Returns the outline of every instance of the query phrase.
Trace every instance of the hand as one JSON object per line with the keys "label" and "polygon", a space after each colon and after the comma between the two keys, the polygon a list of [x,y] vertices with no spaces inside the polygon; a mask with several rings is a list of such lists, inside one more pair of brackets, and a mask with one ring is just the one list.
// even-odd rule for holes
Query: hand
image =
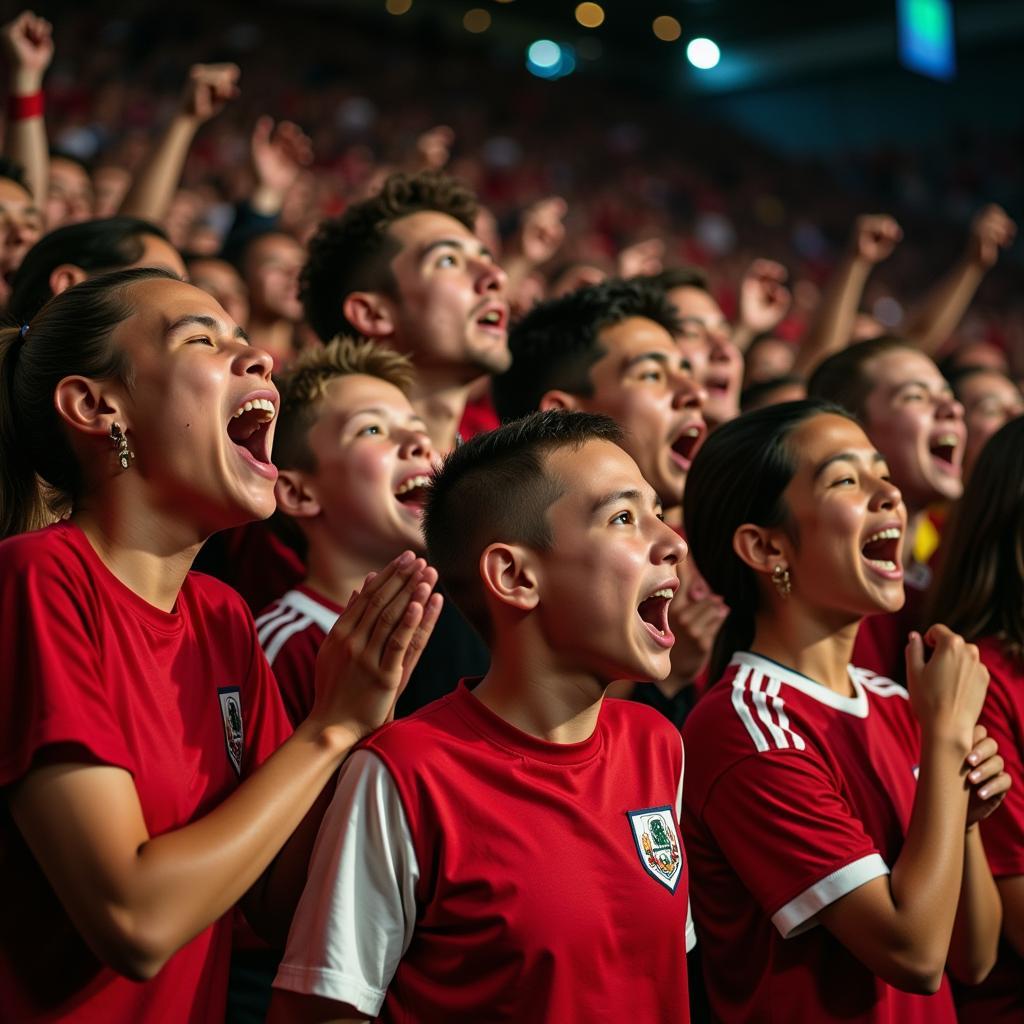
{"label": "hand", "polygon": [[256,121],[250,141],[250,151],[258,188],[268,190],[282,197],[294,183],[303,168],[309,165],[313,158],[312,142],[299,126],[289,121],[275,122],[272,117],[262,116]]}
{"label": "hand", "polygon": [[326,726],[339,725],[349,730],[356,742],[393,717],[394,706],[420,656],[441,611],[442,596],[431,593],[437,579],[436,571],[406,551],[378,574],[370,574],[359,591],[355,592],[319,650],[316,666],[316,700],[311,716]]}
{"label": "hand", "polygon": [[1011,777],[1004,771],[1004,760],[998,753],[998,746],[994,738],[989,737],[984,726],[976,724],[973,738],[974,746],[967,758],[970,793],[966,823],[968,829],[990,815],[1003,801],[1012,783]]}
{"label": "hand", "polygon": [[560,197],[548,197],[531,205],[523,214],[518,233],[518,238],[512,248],[517,249],[531,266],[539,266],[551,259],[557,252],[565,238],[564,218],[569,210],[566,201]]}
{"label": "hand", "polygon": [[755,335],[773,330],[788,312],[792,301],[791,293],[785,285],[788,275],[785,267],[775,261],[764,259],[755,259],[745,273],[740,286],[739,323]]}
{"label": "hand", "polygon": [[1004,249],[1012,245],[1016,234],[1016,225],[1001,207],[995,204],[990,204],[980,211],[972,221],[968,242],[968,258],[982,268],[987,269],[995,265],[998,259],[1000,249]]}
{"label": "hand", "polygon": [[51,23],[29,11],[24,11],[4,26],[1,32],[4,52],[9,63],[15,95],[26,95],[38,91],[41,86],[43,77],[53,58],[54,48]]}
{"label": "hand", "polygon": [[445,125],[437,125],[423,133],[416,139],[416,154],[419,166],[421,170],[441,171],[448,164],[455,138],[453,129]]}
{"label": "hand", "polygon": [[689,587],[679,589],[669,608],[669,625],[676,639],[671,653],[672,675],[691,682],[705,665],[711,652],[717,632],[730,611],[721,598],[710,591],[706,583],[698,577]]}
{"label": "hand", "polygon": [[209,120],[221,111],[228,101],[238,96],[240,91],[238,85],[240,70],[236,64],[225,63],[223,64],[195,64],[190,68],[181,100],[181,109],[183,114],[201,124]]}
{"label": "hand", "polygon": [[[912,708],[924,734],[962,744],[966,757],[973,745],[974,729],[984,703],[989,677],[987,669],[980,661],[978,649],[943,625],[934,625],[922,636],[912,631],[906,650],[907,679]],[[933,649],[929,660],[925,662],[925,642]]]}
{"label": "hand", "polygon": [[617,260],[619,277],[626,279],[639,276],[651,276],[659,273],[663,268],[663,259],[665,251],[665,242],[659,238],[651,238],[626,247],[619,252]]}
{"label": "hand", "polygon": [[867,263],[876,264],[888,258],[903,237],[902,229],[892,216],[881,215],[862,215],[856,219],[851,239],[851,247],[855,257]]}

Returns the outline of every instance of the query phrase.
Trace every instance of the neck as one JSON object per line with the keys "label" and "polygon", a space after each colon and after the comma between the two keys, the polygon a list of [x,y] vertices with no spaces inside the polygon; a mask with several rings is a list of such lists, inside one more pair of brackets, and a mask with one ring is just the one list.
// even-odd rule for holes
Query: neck
{"label": "neck", "polygon": [[253,346],[267,351],[273,358],[276,366],[287,363],[294,355],[295,324],[287,319],[252,314],[247,329],[250,340]]}
{"label": "neck", "polygon": [[102,562],[120,581],[150,604],[164,611],[172,611],[188,572],[205,538],[178,516],[165,514],[151,508],[125,515],[123,503],[114,501],[109,496],[94,499],[81,505],[72,516],[72,521],[83,531]]}
{"label": "neck", "polygon": [[433,375],[428,367],[418,371],[417,383],[410,395],[410,401],[418,415],[425,421],[433,446],[442,453],[450,451],[455,447],[457,434],[473,384],[453,381],[449,375]]}
{"label": "neck", "polygon": [[567,671],[556,663],[546,645],[534,641],[528,628],[521,625],[496,641],[492,646],[491,669],[473,691],[474,696],[501,718],[523,732],[545,741],[566,744],[582,742],[590,738],[596,729],[606,684],[589,673]]}
{"label": "neck", "polygon": [[811,614],[788,609],[773,609],[758,615],[755,626],[755,635],[751,648],[753,653],[761,654],[803,674],[837,693],[848,696],[853,693],[847,669],[850,662],[860,620],[837,622],[816,618]]}
{"label": "neck", "polygon": [[372,571],[379,571],[388,560],[364,552],[358,553],[339,546],[337,541],[319,529],[308,529],[306,533],[308,544],[307,563],[309,571],[304,583],[326,598],[343,607],[347,605],[354,591],[360,588],[367,574]]}

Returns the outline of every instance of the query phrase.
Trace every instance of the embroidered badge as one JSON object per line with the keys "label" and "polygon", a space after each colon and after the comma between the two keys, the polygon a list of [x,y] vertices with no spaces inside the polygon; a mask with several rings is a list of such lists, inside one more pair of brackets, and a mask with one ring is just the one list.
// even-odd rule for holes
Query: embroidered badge
{"label": "embroidered badge", "polygon": [[222,715],[227,753],[236,773],[240,776],[242,768],[243,746],[243,722],[239,686],[219,688],[218,693]]}
{"label": "embroidered badge", "polygon": [[635,843],[642,865],[650,876],[674,893],[682,872],[683,857],[671,806],[664,806],[627,812]]}

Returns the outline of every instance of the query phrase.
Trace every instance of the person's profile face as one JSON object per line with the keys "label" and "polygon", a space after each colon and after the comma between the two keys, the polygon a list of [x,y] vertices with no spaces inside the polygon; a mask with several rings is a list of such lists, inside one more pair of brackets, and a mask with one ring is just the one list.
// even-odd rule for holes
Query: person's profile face
{"label": "person's profile face", "polygon": [[421,211],[401,218],[388,228],[388,234],[399,249],[389,263],[394,283],[393,296],[384,298],[391,308],[395,326],[394,346],[412,356],[419,368],[439,369],[467,382],[483,374],[503,372],[511,363],[507,341],[509,308],[505,291],[507,278],[487,248],[467,227],[451,216],[437,211]]}

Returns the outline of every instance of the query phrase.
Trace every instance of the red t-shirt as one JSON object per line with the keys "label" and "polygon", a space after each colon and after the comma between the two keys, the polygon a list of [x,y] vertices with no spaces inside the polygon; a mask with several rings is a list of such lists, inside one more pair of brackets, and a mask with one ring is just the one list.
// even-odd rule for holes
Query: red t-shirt
{"label": "red t-shirt", "polygon": [[256,624],[259,641],[276,679],[286,711],[294,726],[309,716],[315,700],[315,667],[318,652],[324,640],[343,610],[340,606],[305,586],[299,586],[288,592],[257,617]]}
{"label": "red t-shirt", "polygon": [[464,442],[477,434],[490,431],[500,426],[500,420],[494,408],[489,390],[486,394],[467,403],[458,430],[459,436]]}
{"label": "red t-shirt", "polygon": [[655,711],[626,701],[605,699],[594,734],[581,744],[555,744],[524,734],[493,713],[464,686],[409,718],[383,727],[347,762],[320,834],[276,986],[329,998],[387,1022],[562,1024],[599,1021],[688,1022],[686,955],[689,933],[687,868],[677,831],[677,809],[684,768],[679,733]]}
{"label": "red t-shirt", "polygon": [[928,592],[932,579],[931,569],[914,561],[907,567],[905,575],[905,604],[896,612],[870,615],[860,623],[851,660],[858,666],[895,681],[906,682],[905,650],[911,630],[922,631],[930,624],[923,622]]}
{"label": "red t-shirt", "polygon": [[951,1024],[955,1019],[948,982],[931,997],[907,994],[878,979],[815,919],[821,909],[874,878],[888,873],[902,846],[915,796],[919,738],[906,691],[894,682],[850,666],[854,697],[841,695],[769,659],[742,652],[696,706],[682,729],[688,756],[681,825],[690,865],[693,906],[711,1007],[722,1022],[814,1021]]}
{"label": "red t-shirt", "polygon": [[[996,740],[1013,784],[1000,807],[980,825],[984,846],[993,877],[1002,878],[1024,875],[1024,665],[1008,656],[999,638],[989,637],[978,641],[982,661],[990,672],[990,682],[980,722]],[[1024,1020],[1024,960],[1004,938],[1000,945],[998,961],[987,979],[979,986],[955,986],[958,1014],[962,1024],[1016,1024]]]}
{"label": "red t-shirt", "polygon": [[[172,831],[206,814],[236,788],[240,780],[284,742],[290,730],[250,617],[238,595],[219,582],[195,573],[187,577],[173,612],[167,614],[147,603],[109,572],[78,527],[64,523],[0,542],[0,755],[0,786],[11,786],[38,763],[81,762],[120,767],[131,773],[150,835]],[[213,924],[174,955],[151,982],[131,982],[100,962],[79,936],[15,826],[5,805],[0,826],[0,922],[0,1015],[9,1021],[49,1020],[177,1022],[223,1021],[231,934],[230,914]]]}

